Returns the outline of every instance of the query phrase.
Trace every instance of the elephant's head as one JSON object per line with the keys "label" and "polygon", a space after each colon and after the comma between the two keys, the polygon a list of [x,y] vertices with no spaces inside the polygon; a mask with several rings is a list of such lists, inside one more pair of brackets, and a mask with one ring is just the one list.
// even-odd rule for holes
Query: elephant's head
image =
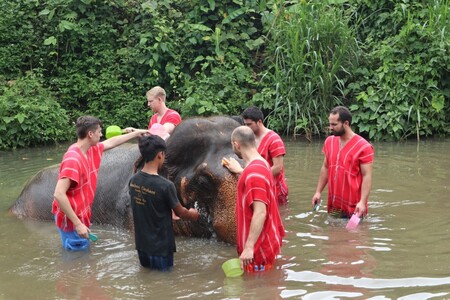
{"label": "elephant's head", "polygon": [[232,149],[230,140],[233,129],[241,124],[229,117],[212,117],[210,118],[194,118],[185,120],[176,127],[172,135],[168,140],[165,166],[168,178],[173,181],[177,188],[178,196],[184,206],[197,208],[201,215],[199,222],[191,222],[179,220],[174,222],[174,229],[178,234],[209,237],[215,233],[219,239],[234,244],[236,240],[236,230],[235,211],[237,176],[231,173],[223,167],[221,161],[223,157],[233,157],[238,159]]}

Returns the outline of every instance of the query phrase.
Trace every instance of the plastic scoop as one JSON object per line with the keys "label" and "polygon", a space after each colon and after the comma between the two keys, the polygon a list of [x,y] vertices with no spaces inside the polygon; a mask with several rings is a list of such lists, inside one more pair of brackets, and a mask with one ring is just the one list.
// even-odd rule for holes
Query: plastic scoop
{"label": "plastic scoop", "polygon": [[164,126],[158,123],[156,123],[152,125],[149,131],[151,135],[157,135],[161,137],[162,139],[166,140],[170,135],[167,131]]}
{"label": "plastic scoop", "polygon": [[356,228],[358,225],[360,221],[360,218],[357,213],[353,214],[346,226],[346,230],[347,229],[351,230]]}
{"label": "plastic scoop", "polygon": [[120,127],[115,125],[111,125],[106,128],[106,138],[108,139],[122,134],[122,131]]}
{"label": "plastic scoop", "polygon": [[222,264],[222,268],[224,272],[227,277],[236,277],[241,276],[244,272],[244,271],[240,266],[240,262],[239,258],[234,258],[228,260]]}
{"label": "plastic scoop", "polygon": [[317,212],[319,210],[320,204],[319,202],[316,202],[313,208],[313,212]]}
{"label": "plastic scoop", "polygon": [[88,235],[89,235],[89,239],[94,242],[98,240],[98,239],[97,235],[93,234],[89,232]]}

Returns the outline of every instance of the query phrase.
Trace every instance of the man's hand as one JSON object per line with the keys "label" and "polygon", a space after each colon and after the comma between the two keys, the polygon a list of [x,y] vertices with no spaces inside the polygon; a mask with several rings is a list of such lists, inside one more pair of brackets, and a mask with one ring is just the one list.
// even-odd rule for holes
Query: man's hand
{"label": "man's hand", "polygon": [[317,192],[313,195],[311,202],[313,209],[316,205],[320,205],[321,199],[321,193]]}
{"label": "man's hand", "polygon": [[365,216],[367,212],[366,211],[366,205],[364,201],[359,201],[356,206],[355,209],[354,213],[358,215],[359,217],[363,217]]}
{"label": "man's hand", "polygon": [[79,236],[83,238],[89,239],[89,229],[84,224],[80,222],[75,227],[76,230]]}
{"label": "man's hand", "polygon": [[243,169],[239,162],[235,159],[231,157],[228,159],[224,157],[223,159],[222,157],[222,165],[227,168],[230,172],[237,174],[241,174],[243,170]]}
{"label": "man's hand", "polygon": [[254,262],[254,253],[253,248],[245,247],[239,258],[240,260],[241,269],[245,270],[246,265],[251,264]]}

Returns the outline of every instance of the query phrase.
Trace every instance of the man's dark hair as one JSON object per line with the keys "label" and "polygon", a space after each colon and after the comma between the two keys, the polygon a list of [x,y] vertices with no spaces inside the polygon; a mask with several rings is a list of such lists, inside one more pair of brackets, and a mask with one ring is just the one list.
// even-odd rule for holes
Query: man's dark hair
{"label": "man's dark hair", "polygon": [[262,112],[259,108],[255,106],[251,106],[244,110],[242,114],[241,115],[243,119],[250,119],[255,122],[258,122],[259,120],[263,121],[264,120],[264,116]]}
{"label": "man's dark hair", "polygon": [[148,162],[154,160],[156,156],[159,152],[165,152],[166,150],[166,144],[164,140],[160,137],[156,135],[151,135],[147,136],[142,136],[139,140],[139,149],[142,156],[145,162]]}
{"label": "man's dark hair", "polygon": [[87,135],[89,131],[95,131],[100,126],[101,128],[102,124],[101,122],[98,118],[91,116],[82,116],[77,119],[76,124],[76,129],[77,135],[79,139],[84,139]]}
{"label": "man's dark hair", "polygon": [[348,108],[347,108],[343,106],[337,106],[330,111],[330,114],[334,114],[332,115],[338,114],[338,120],[342,122],[343,123],[348,120],[349,126],[351,126],[352,120],[352,115]]}

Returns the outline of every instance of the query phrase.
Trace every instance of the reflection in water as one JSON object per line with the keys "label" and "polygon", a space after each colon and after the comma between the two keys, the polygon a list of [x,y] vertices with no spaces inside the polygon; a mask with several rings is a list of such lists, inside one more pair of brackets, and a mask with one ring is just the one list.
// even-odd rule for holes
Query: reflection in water
{"label": "reflection in water", "polygon": [[[446,159],[450,145],[448,140],[421,141],[419,148],[415,142],[375,144],[374,182],[369,202],[369,216],[352,233],[345,229],[346,221],[328,217],[324,207],[314,213],[310,204],[323,158],[320,143],[287,142],[286,174],[290,190],[289,205],[279,208],[287,233],[276,268],[271,272],[226,279],[221,268],[223,262],[238,255],[234,246],[212,240],[177,237],[177,249],[174,272],[164,273],[146,270],[140,267],[135,252],[133,234],[123,229],[95,224],[92,229],[100,239],[91,245],[88,252],[74,253],[62,251],[56,227],[51,223],[19,220],[5,214],[0,219],[0,299],[221,299],[450,299],[450,253],[448,249],[448,237],[450,233],[449,209],[450,161]],[[58,148],[51,147],[4,152],[0,156],[0,207],[4,212],[12,204],[26,181],[41,168],[59,162],[66,146]]]}
{"label": "reflection in water", "polygon": [[[321,273],[308,271],[299,272],[295,272],[288,270],[286,281],[307,282],[321,282],[333,285],[335,288],[341,286],[351,286],[359,288],[370,289],[407,288],[410,287],[431,287],[435,286],[448,285],[450,281],[450,277],[438,278],[428,278],[424,277],[406,278],[392,279],[370,278],[363,278],[343,277],[332,275],[326,275]],[[449,295],[450,293],[445,293]]]}
{"label": "reflection in water", "polygon": [[[59,267],[60,269],[58,279],[56,283],[56,289],[58,296],[67,299],[93,299],[106,300],[113,299],[102,287],[96,279],[96,276],[89,265],[96,262],[90,261],[89,251],[69,252],[71,251],[63,250],[62,261]],[[83,266],[81,270],[80,270],[79,266]]]}

